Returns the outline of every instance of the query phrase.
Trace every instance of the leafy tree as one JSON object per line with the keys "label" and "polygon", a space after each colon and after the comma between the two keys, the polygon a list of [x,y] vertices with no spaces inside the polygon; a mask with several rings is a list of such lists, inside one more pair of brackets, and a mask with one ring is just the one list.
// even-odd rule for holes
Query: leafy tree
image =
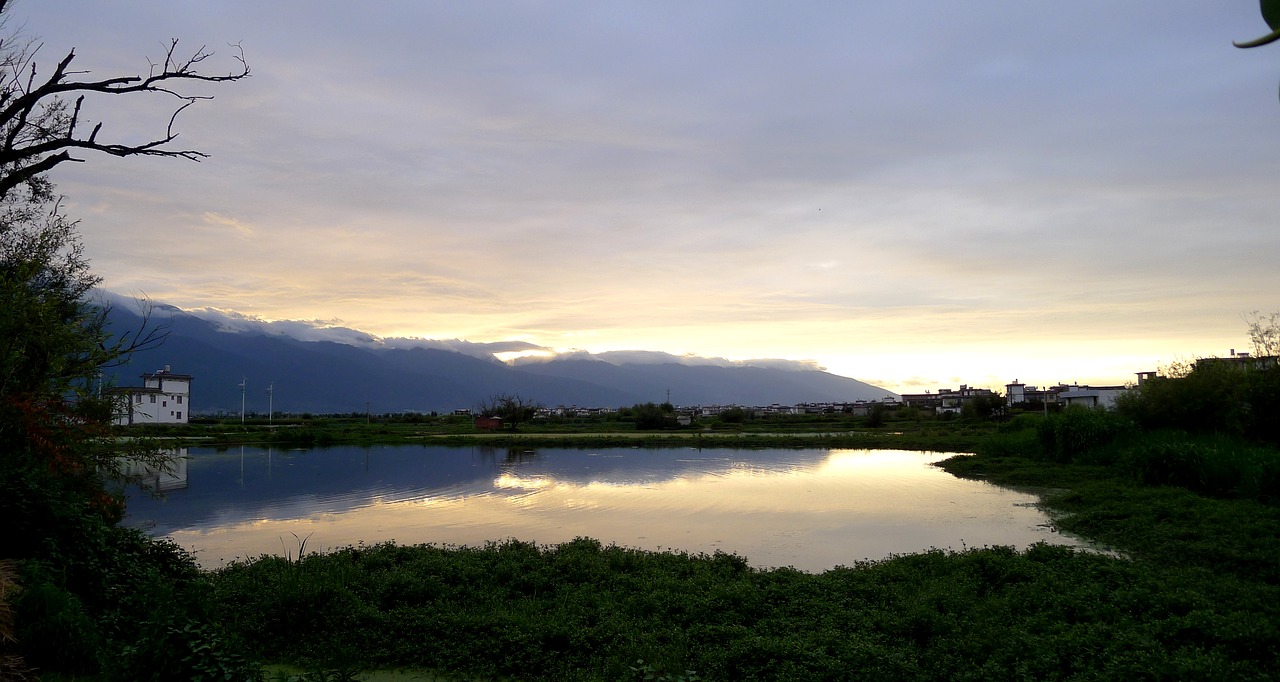
{"label": "leafy tree", "polygon": [[[84,72],[70,69],[75,56],[71,51],[47,74],[36,67],[37,43],[21,40],[4,25],[11,2],[0,0],[0,491],[0,513],[6,524],[0,562],[13,562],[23,584],[16,607],[0,599],[0,613],[14,608],[20,652],[7,637],[0,640],[0,678],[17,677],[28,664],[56,672],[126,678],[151,675],[145,670],[114,670],[131,646],[152,633],[194,632],[191,619],[200,617],[198,603],[187,588],[199,576],[189,555],[117,525],[124,509],[120,498],[104,487],[103,474],[115,471],[120,454],[149,455],[156,464],[160,454],[151,449],[122,454],[110,433],[111,405],[97,394],[100,369],[157,339],[152,330],[112,338],[105,326],[105,308],[87,299],[98,278],[90,271],[74,222],[64,215],[47,173],[79,152],[202,159],[202,152],[174,147],[176,115],[205,96],[185,95],[177,89],[183,81],[233,82],[249,75],[242,58],[236,57],[239,67],[226,75],[207,76],[197,70],[212,54],[201,48],[188,58],[178,58],[176,40],[146,74],[79,81]],[[166,96],[178,99],[160,134],[138,145],[106,140],[103,122],[89,123],[85,111],[85,94]],[[209,663],[216,650],[190,638],[199,651],[155,679],[193,679],[195,670],[181,666]],[[173,651],[158,641],[137,645],[134,651]]]}
{"label": "leafy tree", "polygon": [[866,424],[868,427],[877,428],[884,426],[887,416],[890,411],[887,405],[878,402],[872,404],[869,410]]}
{"label": "leafy tree", "polygon": [[[1266,361],[1210,358],[1193,362],[1187,361],[1176,362],[1162,370],[1162,376],[1150,378],[1117,400],[1117,410],[1147,430],[1167,429],[1244,438],[1271,444],[1280,444],[1280,420],[1275,419],[1280,410],[1280,367]],[[1257,357],[1274,357],[1280,349],[1280,313],[1264,317],[1255,312],[1245,318]]]}
{"label": "leafy tree", "polygon": [[669,403],[658,404],[651,402],[641,404],[637,404],[630,408],[630,413],[636,425],[636,430],[658,430],[675,427],[677,423],[674,412],[674,407]]}
{"label": "leafy tree", "polygon": [[969,420],[986,420],[991,419],[1003,413],[1005,406],[1005,399],[1001,395],[993,393],[992,394],[975,396],[966,400],[961,407],[961,417]]}

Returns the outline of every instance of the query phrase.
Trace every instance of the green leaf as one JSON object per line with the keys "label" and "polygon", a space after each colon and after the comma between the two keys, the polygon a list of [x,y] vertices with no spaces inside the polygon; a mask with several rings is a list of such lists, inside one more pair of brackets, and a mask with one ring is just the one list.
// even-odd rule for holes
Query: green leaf
{"label": "green leaf", "polygon": [[1260,8],[1264,20],[1273,31],[1268,35],[1249,41],[1232,43],[1237,47],[1250,48],[1265,45],[1280,39],[1280,0],[1260,0]]}
{"label": "green leaf", "polygon": [[1270,28],[1274,31],[1280,31],[1280,0],[1260,0],[1260,5],[1262,16]]}

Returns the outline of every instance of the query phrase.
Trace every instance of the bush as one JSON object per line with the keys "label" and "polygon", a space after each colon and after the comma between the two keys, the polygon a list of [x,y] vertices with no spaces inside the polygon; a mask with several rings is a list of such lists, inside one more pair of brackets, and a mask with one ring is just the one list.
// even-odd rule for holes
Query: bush
{"label": "bush", "polygon": [[1153,378],[1142,383],[1137,389],[1119,400],[1116,406],[1119,412],[1148,430],[1175,429],[1198,434],[1222,434],[1253,439],[1280,445],[1280,420],[1275,419],[1280,406],[1280,367],[1256,369],[1224,362],[1204,362],[1194,366],[1182,376]]}
{"label": "bush", "polygon": [[26,663],[39,669],[49,669],[75,675],[95,673],[99,666],[99,653],[101,646],[99,629],[77,596],[55,585],[48,576],[29,571],[16,605],[18,629],[17,640],[22,644],[22,654]]}

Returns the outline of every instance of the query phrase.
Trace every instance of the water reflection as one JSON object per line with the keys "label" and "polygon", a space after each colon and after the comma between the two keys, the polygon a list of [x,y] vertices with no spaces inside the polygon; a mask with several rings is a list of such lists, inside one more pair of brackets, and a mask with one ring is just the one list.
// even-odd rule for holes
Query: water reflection
{"label": "water reflection", "polygon": [[927,549],[998,544],[1024,546],[1037,541],[1077,544],[1053,532],[1031,496],[980,482],[960,480],[930,465],[948,454],[879,450],[776,450],[610,449],[600,450],[413,447],[343,447],[298,451],[250,448],[220,451],[193,448],[187,464],[187,486],[158,500],[134,495],[129,504],[130,522],[195,550],[203,565],[216,566],[231,558],[297,550],[293,536],[311,536],[308,549],[393,540],[403,543],[475,544],[512,537],[550,545],[584,535],[631,547],[708,552],[723,550],[744,555],[755,566],[790,565],[815,572],[859,560]]}
{"label": "water reflection", "polygon": [[187,472],[188,448],[179,448],[162,452],[159,459],[124,458],[120,460],[120,473],[129,479],[135,481],[143,490],[161,493],[187,488]]}

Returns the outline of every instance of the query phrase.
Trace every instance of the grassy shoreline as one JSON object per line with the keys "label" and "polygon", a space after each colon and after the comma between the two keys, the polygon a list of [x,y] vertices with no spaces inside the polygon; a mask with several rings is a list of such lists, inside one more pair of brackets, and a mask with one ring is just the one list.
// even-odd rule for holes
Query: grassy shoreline
{"label": "grassy shoreline", "polygon": [[[604,680],[679,679],[767,680],[886,679],[1275,679],[1280,668],[1280,508],[1255,501],[1209,497],[1178,486],[1150,486],[1108,467],[985,453],[939,463],[954,475],[1047,490],[1044,500],[1061,529],[1123,551],[1127,559],[1060,547],[1037,546],[1021,552],[999,547],[923,552],[811,574],[787,569],[756,570],[737,556],[650,552],[609,546],[588,538],[546,547],[512,541],[476,548],[379,545],[290,558],[264,557],[210,572],[216,606],[232,636],[262,660],[330,670],[414,667],[453,679]],[[968,433],[948,441],[892,425],[871,444],[861,433],[811,435],[746,433],[707,435],[589,434],[440,435],[427,441],[573,447],[634,442],[637,447],[717,443],[730,448],[791,442],[807,447],[886,447],[964,451]]]}
{"label": "grassy shoreline", "polygon": [[[1066,420],[1020,417],[1002,423],[892,419],[880,427],[836,417],[712,426],[710,430],[643,432],[615,424],[531,425],[517,433],[480,434],[458,421],[319,419],[283,424],[216,423],[115,433],[186,445],[307,447],[334,444],[480,444],[497,447],[758,447],[887,448],[978,453],[938,463],[954,475],[1040,492],[1060,529],[1118,550],[1123,557],[1054,546],[968,548],[958,552],[934,550],[849,565],[813,575],[791,569],[754,569],[742,557],[635,550],[584,538],[552,547],[512,541],[477,547],[375,545],[252,559],[204,572],[178,547],[117,526],[55,526],[69,551],[50,564],[30,563],[22,576],[28,660],[50,671],[43,679],[135,679],[134,670],[158,670],[156,679],[261,679],[267,662],[274,680],[361,680],[354,671],[412,671],[424,680],[563,680],[1098,679],[1276,679],[1280,674],[1280,508],[1275,481],[1280,454],[1275,449],[1174,434],[1111,429],[1097,413],[1079,413]],[[68,507],[67,518],[93,520]]]}
{"label": "grassy shoreline", "polygon": [[120,438],[136,436],[164,439],[175,446],[291,445],[295,446],[420,444],[435,445],[482,445],[498,447],[627,447],[763,448],[792,447],[890,449],[971,452],[996,430],[992,424],[939,424],[931,422],[903,422],[870,429],[858,418],[736,425],[732,428],[701,427],[675,430],[636,431],[631,425],[614,423],[571,425],[524,426],[518,431],[478,432],[467,423],[444,419],[429,424],[391,421],[367,423],[361,419],[296,421],[279,424],[219,422],[175,426],[147,427],[118,431]]}

